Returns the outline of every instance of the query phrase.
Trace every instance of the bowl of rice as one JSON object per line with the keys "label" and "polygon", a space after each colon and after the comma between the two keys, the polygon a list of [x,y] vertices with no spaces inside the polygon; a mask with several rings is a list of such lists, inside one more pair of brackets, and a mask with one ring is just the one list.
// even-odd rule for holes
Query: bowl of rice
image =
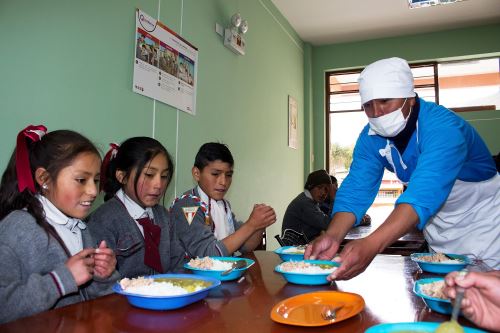
{"label": "bowl of rice", "polygon": [[413,261],[417,263],[420,268],[424,271],[434,273],[442,274],[446,274],[453,271],[457,271],[461,270],[471,263],[471,260],[467,256],[455,254],[431,253],[414,253],[410,256]]}
{"label": "bowl of rice", "polygon": [[[237,279],[241,277],[247,269],[253,265],[256,262],[248,258],[230,257],[206,257],[193,259],[184,265],[184,268],[191,270],[194,274],[204,276],[215,278],[221,281],[228,281]],[[226,275],[221,275],[223,273],[231,268],[235,262],[243,259],[246,263],[246,267],[235,269]]]}
{"label": "bowl of rice", "polygon": [[299,261],[304,259],[305,247],[303,246],[284,246],[275,250],[274,252],[280,256],[281,260],[285,261],[289,261],[293,260],[295,261]]}
{"label": "bowl of rice", "polygon": [[436,278],[427,278],[421,279],[416,281],[413,289],[414,293],[422,298],[424,302],[428,307],[434,311],[444,314],[451,314],[452,310],[452,305],[450,301],[444,294],[443,290],[445,286],[444,278],[438,277]]}
{"label": "bowl of rice", "polygon": [[189,274],[160,274],[143,277],[140,277],[131,279],[127,278],[122,279],[113,286],[113,291],[126,297],[131,305],[141,308],[156,310],[167,310],[180,308],[200,300],[206,297],[211,289],[215,288],[221,284],[219,280],[209,277],[196,276]]}
{"label": "bowl of rice", "polygon": [[300,261],[286,261],[276,266],[275,271],[282,274],[285,279],[290,283],[306,285],[322,285],[330,283],[327,279],[328,276],[340,266],[340,264],[336,262],[323,260],[304,260]]}

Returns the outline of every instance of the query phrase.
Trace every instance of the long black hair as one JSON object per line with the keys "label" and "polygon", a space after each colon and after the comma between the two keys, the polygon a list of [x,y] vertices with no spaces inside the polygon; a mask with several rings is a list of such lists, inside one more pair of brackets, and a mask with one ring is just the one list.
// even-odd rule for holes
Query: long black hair
{"label": "long black hair", "polygon": [[121,144],[115,157],[110,161],[106,170],[102,171],[106,173],[106,182],[102,184],[105,194],[104,200],[106,201],[112,198],[115,194],[123,185],[116,177],[116,171],[119,170],[125,172],[125,178],[129,177],[134,169],[137,171],[133,180],[135,194],[137,194],[137,184],[142,170],[146,165],[150,161],[158,155],[163,153],[166,157],[168,166],[167,185],[172,178],[174,171],[174,167],[171,156],[163,145],[158,141],[149,137],[134,137],[126,140]]}
{"label": "long black hair", "polygon": [[34,142],[26,138],[26,142],[29,157],[31,176],[34,181],[35,189],[35,194],[26,189],[20,192],[18,186],[18,180],[16,168],[16,149],[15,149],[3,174],[0,185],[0,220],[4,219],[11,211],[25,209],[35,218],[37,224],[41,226],[47,233],[55,238],[63,247],[69,256],[69,252],[58,234],[55,230],[46,220],[45,214],[41,202],[37,199],[36,195],[41,193],[40,185],[35,180],[35,171],[39,168],[44,168],[52,181],[56,182],[58,176],[61,170],[70,165],[79,154],[86,153],[92,153],[100,157],[99,152],[89,139],[76,132],[68,130],[58,130],[48,133],[42,137],[40,141]]}

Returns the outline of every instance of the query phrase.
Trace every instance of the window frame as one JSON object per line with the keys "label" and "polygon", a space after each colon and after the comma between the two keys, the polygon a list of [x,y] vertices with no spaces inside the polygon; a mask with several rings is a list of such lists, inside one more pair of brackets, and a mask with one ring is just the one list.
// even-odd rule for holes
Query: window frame
{"label": "window frame", "polygon": [[[325,127],[326,133],[325,137],[326,141],[326,146],[325,156],[327,171],[330,167],[330,117],[332,113],[362,112],[362,109],[335,111],[330,111],[330,96],[337,94],[359,93],[359,89],[355,90],[344,91],[340,93],[330,92],[330,84],[329,79],[331,76],[343,74],[359,74],[364,68],[355,68],[351,69],[326,71],[325,74]],[[436,61],[420,62],[409,64],[412,69],[414,68],[430,66],[434,67],[434,90],[436,103],[439,104],[440,92],[438,66],[441,64],[457,63],[458,62],[467,61],[467,59],[462,60]],[[449,107],[450,110],[457,113],[463,112],[486,111],[496,110],[496,105],[476,105],[478,106],[454,107]],[[478,60],[495,58],[500,60],[500,56],[495,56],[493,57],[482,57],[474,58]],[[417,85],[416,88],[432,87],[433,85]]]}
{"label": "window frame", "polygon": [[[326,141],[326,149],[325,153],[326,170],[330,169],[330,119],[330,115],[333,113],[340,113],[363,112],[361,108],[352,110],[334,111],[330,111],[330,95],[338,95],[350,93],[359,93],[359,90],[351,90],[340,93],[330,93],[330,82],[329,78],[336,75],[357,74],[361,73],[364,68],[355,68],[357,69],[326,71],[325,74],[325,127],[326,133],[325,137]],[[435,99],[437,104],[439,104],[439,100],[438,61],[433,61],[431,62],[425,62],[410,64],[410,68],[428,67],[432,66],[434,70],[433,81],[434,79],[434,84],[417,85],[416,88],[425,88],[434,87]]]}

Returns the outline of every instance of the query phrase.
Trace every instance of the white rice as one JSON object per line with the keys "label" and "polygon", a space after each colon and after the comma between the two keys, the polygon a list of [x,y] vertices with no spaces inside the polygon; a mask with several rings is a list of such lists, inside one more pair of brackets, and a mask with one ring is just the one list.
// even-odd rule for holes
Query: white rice
{"label": "white rice", "polygon": [[443,261],[442,261],[438,263],[445,264],[463,264],[464,262],[462,260],[458,259],[450,259]]}
{"label": "white rice", "polygon": [[284,253],[291,253],[296,254],[298,253],[303,254],[305,253],[305,249],[303,248],[292,247],[287,249],[286,249],[281,252]]}
{"label": "white rice", "polygon": [[[126,292],[150,296],[173,296],[186,294],[189,292],[182,287],[176,286],[169,282],[153,282],[152,284],[143,286],[136,286],[125,289]],[[196,290],[200,290],[202,288],[196,288]]]}
{"label": "white rice", "polygon": [[214,259],[209,257],[206,257],[202,258],[190,259],[189,266],[200,269],[208,270],[221,271],[225,271],[231,268],[232,268],[232,262],[225,261]]}
{"label": "white rice", "polygon": [[291,273],[295,273],[312,274],[310,275],[319,274],[329,274],[335,271],[338,267],[332,266],[329,268],[323,268],[316,264],[313,264],[302,261],[289,261],[281,264],[279,267],[283,272]]}
{"label": "white rice", "polygon": [[[174,296],[181,295],[189,293],[189,291],[182,287],[176,286],[170,282],[162,281],[163,282],[158,282],[151,278],[137,277],[139,278],[131,279],[125,278],[120,281],[120,284],[123,290],[130,293],[138,294],[148,296]],[[204,288],[201,286],[196,286],[195,292]]]}
{"label": "white rice", "polygon": [[444,293],[445,284],[444,280],[438,280],[438,281],[422,284],[421,283],[420,288],[421,292],[429,296],[442,299],[447,299],[446,295]]}
{"label": "white rice", "polygon": [[442,253],[436,253],[434,254],[417,257],[417,260],[425,262],[433,263],[448,264],[463,264],[464,262],[463,260],[459,259],[450,259]]}

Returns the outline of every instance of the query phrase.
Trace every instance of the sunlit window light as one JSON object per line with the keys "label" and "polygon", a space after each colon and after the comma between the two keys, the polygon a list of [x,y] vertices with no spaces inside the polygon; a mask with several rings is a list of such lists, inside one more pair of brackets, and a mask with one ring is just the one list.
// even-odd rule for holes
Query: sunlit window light
{"label": "sunlit window light", "polygon": [[447,4],[451,4],[456,2],[463,1],[464,0],[408,0],[409,8],[412,9],[440,5]]}

